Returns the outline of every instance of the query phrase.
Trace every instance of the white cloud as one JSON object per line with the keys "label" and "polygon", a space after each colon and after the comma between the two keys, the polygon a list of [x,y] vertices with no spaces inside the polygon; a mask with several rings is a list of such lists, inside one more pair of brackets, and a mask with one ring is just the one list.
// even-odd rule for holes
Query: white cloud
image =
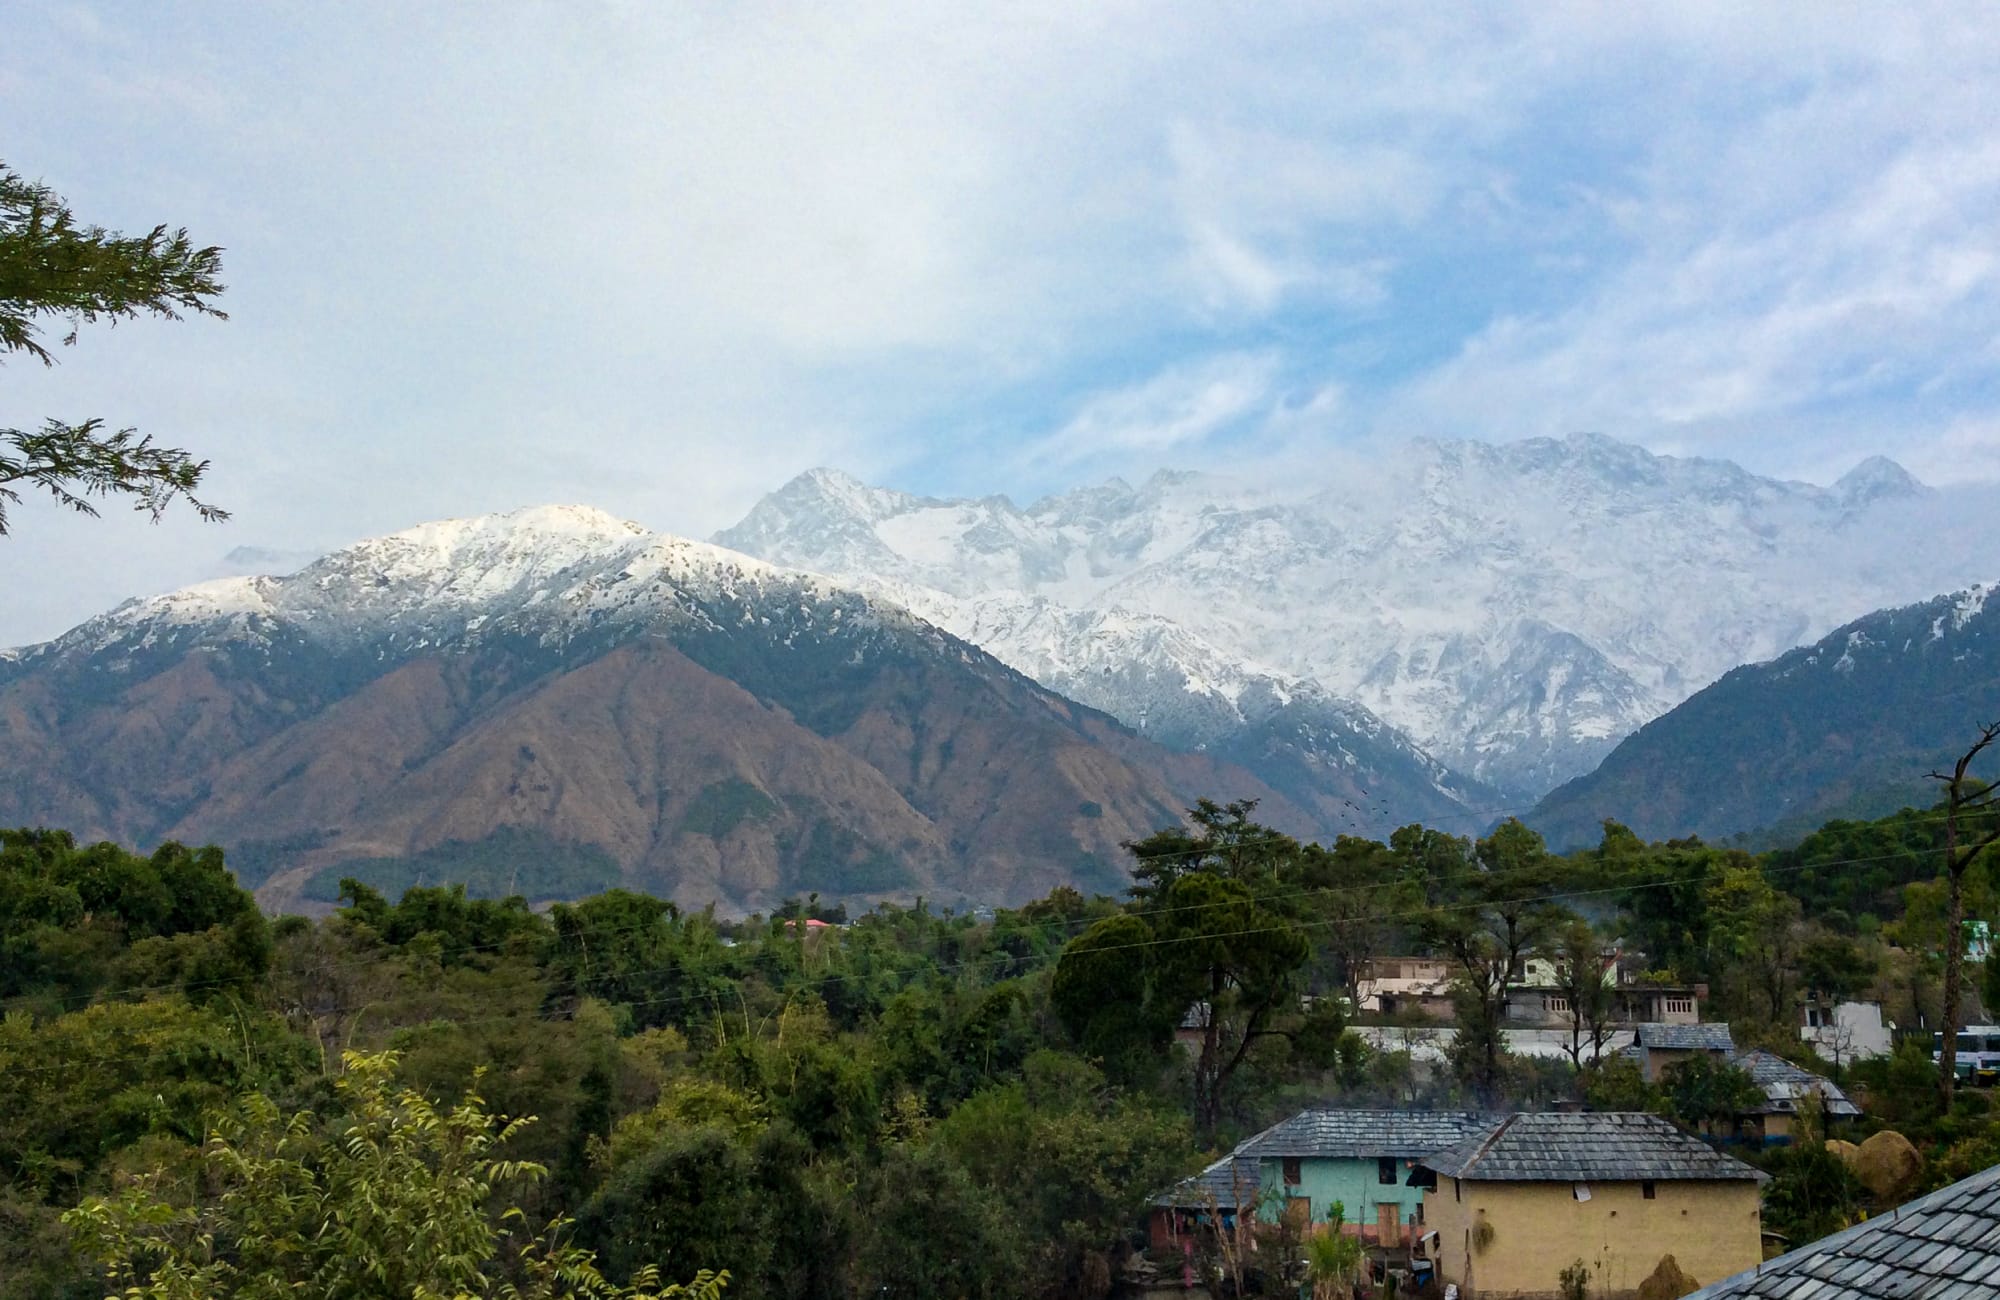
{"label": "white cloud", "polygon": [[[829,461],[877,478],[955,464],[965,485],[1007,491],[1110,461],[1236,455],[1246,440],[1309,460],[1314,442],[1405,428],[1502,437],[1586,427],[1785,466],[1879,450],[1911,458],[1996,418],[1997,21],[1971,6],[1806,12],[1785,7],[1553,5],[1485,12],[1268,4],[1228,12],[1160,3],[1037,4],[998,11],[886,3],[456,9],[382,4],[316,9],[71,6],[52,24],[0,9],[0,106],[10,163],[58,184],[89,218],[131,228],[166,219],[227,246],[230,323],[95,330],[53,373],[10,367],[0,422],[103,412],[214,457],[218,496],[240,512],[228,530],[32,524],[0,546],[11,588],[0,643],[59,630],[117,595],[200,574],[228,547],[334,538],[535,500],[584,498],[657,526],[698,534],[730,520],[791,471]],[[953,432],[1031,429],[996,449]]]}
{"label": "white cloud", "polygon": [[1026,460],[1034,465],[1070,466],[1116,458],[1147,460],[1188,451],[1269,406],[1276,374],[1276,359],[1268,355],[1235,354],[1208,358],[1163,370],[1143,382],[1094,395],[1058,431],[1027,449]]}

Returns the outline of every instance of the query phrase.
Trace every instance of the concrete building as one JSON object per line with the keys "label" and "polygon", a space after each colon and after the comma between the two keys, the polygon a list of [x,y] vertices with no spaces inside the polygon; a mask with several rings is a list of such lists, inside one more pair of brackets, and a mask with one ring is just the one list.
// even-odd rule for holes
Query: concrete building
{"label": "concrete building", "polygon": [[1857,1061],[1888,1055],[1893,1047],[1893,1025],[1885,1021],[1880,1004],[1875,1002],[1828,1002],[1810,997],[1801,1009],[1801,1039],[1811,1045],[1818,1054],[1838,1067]]}
{"label": "concrete building", "polygon": [[1437,1185],[1426,1194],[1420,1250],[1435,1260],[1441,1277],[1468,1298],[1511,1297],[1554,1300],[1560,1293],[1560,1272],[1579,1260],[1590,1272],[1589,1294],[1602,1300],[1631,1294],[1668,1253],[1693,1277],[1723,1277],[1752,1266],[1761,1258],[1760,1185],[1767,1176],[1652,1115],[1586,1112],[1513,1115],[1422,1161],[1437,1175]]}

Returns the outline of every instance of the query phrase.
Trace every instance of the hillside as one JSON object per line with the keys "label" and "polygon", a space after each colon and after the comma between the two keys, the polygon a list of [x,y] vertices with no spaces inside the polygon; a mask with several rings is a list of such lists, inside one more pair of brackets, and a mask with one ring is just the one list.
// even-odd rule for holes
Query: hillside
{"label": "hillside", "polygon": [[289,577],[234,577],[120,607],[51,642],[0,655],[0,824],[48,824],[144,846],[164,838],[223,844],[272,907],[330,900],[337,877],[350,871],[387,885],[470,877],[489,891],[572,897],[621,883],[690,904],[749,910],[810,890],[831,898],[1017,902],[1064,882],[1115,890],[1123,880],[1119,842],[1157,828],[1198,796],[1258,798],[1273,825],[1323,834],[1325,817],[1217,756],[1175,752],[1044,688],[907,612],[824,581],[570,506],[422,526],[331,554]]}
{"label": "hillside", "polygon": [[1808,828],[1836,816],[1887,811],[1902,802],[1924,802],[1921,774],[1947,762],[1969,742],[1976,726],[2000,716],[2000,606],[1987,585],[1857,619],[1818,641],[1764,663],[1739,668],[1621,743],[1597,770],[1550,793],[1525,819],[1559,847],[1596,841],[1602,818],[1615,818],[1649,840],[1695,835],[1714,840],[1779,824]]}

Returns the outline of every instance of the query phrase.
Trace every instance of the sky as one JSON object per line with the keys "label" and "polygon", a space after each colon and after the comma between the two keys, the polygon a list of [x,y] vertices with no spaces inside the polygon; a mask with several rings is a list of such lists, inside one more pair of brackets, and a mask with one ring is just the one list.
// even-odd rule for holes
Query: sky
{"label": "sky", "polygon": [[101,415],[211,460],[208,496],[235,513],[229,524],[67,516],[31,499],[0,543],[0,646],[49,637],[120,600],[215,575],[234,548],[311,552],[422,521],[555,501],[585,501],[666,531],[706,536],[797,472],[824,463],[906,491],[1019,498],[1166,466],[1286,473],[1412,436],[1508,439],[1586,431],[1819,483],[1880,452],[1934,483],[2000,478],[2000,15],[1971,5],[1344,5],[719,3],[91,5],[0,6],[0,162],[59,191],[85,220],[124,230],[167,223],[224,248],[227,319],[89,327],[47,370],[16,354],[0,363],[0,427]]}

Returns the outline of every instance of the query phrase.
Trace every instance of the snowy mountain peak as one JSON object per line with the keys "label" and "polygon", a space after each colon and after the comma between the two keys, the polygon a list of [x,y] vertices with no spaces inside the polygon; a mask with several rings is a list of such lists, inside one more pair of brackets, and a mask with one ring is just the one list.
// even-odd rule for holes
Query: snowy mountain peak
{"label": "snowy mountain peak", "polygon": [[[1360,703],[1445,761],[1528,797],[1591,767],[1621,738],[1737,664],[1771,657],[1864,611],[1966,584],[2000,545],[2000,510],[1961,511],[1941,545],[1912,546],[1928,491],[1890,461],[1869,461],[1832,488],[1762,477],[1726,460],[1661,455],[1598,433],[1501,444],[1472,440],[1415,441],[1367,465],[1346,460],[1323,481],[1261,485],[1182,471],[1070,490],[1018,510],[1002,499],[941,501],[866,489],[867,510],[800,509],[791,486],[767,499],[718,541],[773,561],[860,583],[891,583],[933,617],[1032,675],[1094,658],[1075,642],[1091,621],[995,616],[991,601],[1038,601],[1079,614],[1137,613],[1174,623],[1247,675],[1313,684],[1330,698]],[[1155,676],[1161,698],[1213,670],[1161,663]],[[1118,711],[1133,722],[1138,678]]]}
{"label": "snowy mountain peak", "polygon": [[1864,459],[1834,484],[1832,490],[1844,503],[1855,505],[1888,498],[1922,495],[1930,489],[1898,463],[1884,456],[1876,455]]}

